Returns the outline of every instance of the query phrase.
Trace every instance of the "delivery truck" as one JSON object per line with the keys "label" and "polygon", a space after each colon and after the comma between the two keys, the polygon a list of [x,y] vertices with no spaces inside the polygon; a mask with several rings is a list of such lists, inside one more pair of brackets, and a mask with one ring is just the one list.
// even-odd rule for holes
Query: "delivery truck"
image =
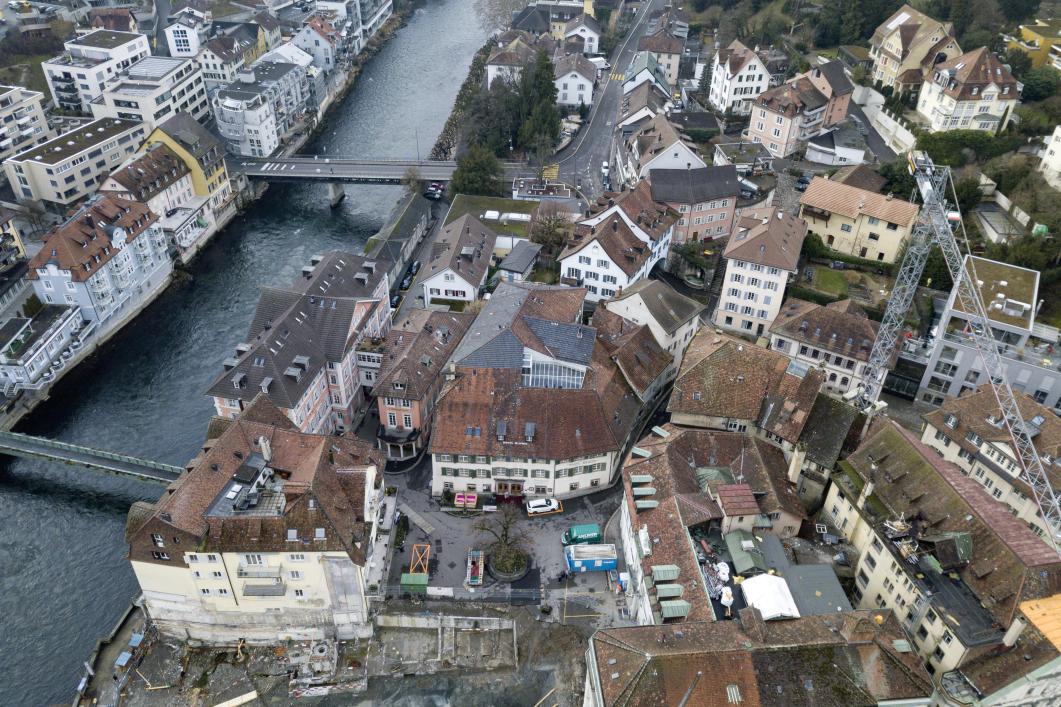
{"label": "delivery truck", "polygon": [[561,539],[564,546],[580,544],[585,544],[600,543],[602,539],[602,533],[599,525],[595,524],[582,524],[573,526],[564,532]]}

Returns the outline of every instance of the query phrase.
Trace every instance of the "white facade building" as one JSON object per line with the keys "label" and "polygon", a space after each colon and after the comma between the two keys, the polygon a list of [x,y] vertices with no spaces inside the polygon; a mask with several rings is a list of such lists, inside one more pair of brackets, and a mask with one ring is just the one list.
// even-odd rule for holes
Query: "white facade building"
{"label": "white facade building", "polygon": [[424,303],[429,304],[438,300],[473,301],[478,299],[487,278],[497,235],[471,214],[463,216],[444,226],[436,239],[432,252],[433,257],[423,266],[428,274],[421,282]]}
{"label": "white facade building", "polygon": [[105,325],[114,317],[135,310],[168,282],[172,269],[165,236],[158,224],[158,217],[143,204],[107,195],[97,195],[64,222],[54,228],[45,236],[42,248],[30,262],[27,276],[32,282],[35,294],[43,303],[77,305],[84,320],[93,325]]}
{"label": "white facade building", "polygon": [[143,122],[149,129],[178,112],[189,113],[199,122],[209,117],[209,103],[201,71],[195,60],[166,57],[146,57],[123,71],[108,83],[100,96],[91,103],[91,111],[96,118],[118,118]]}
{"label": "white facade building", "polygon": [[1061,190],[1061,124],[1054,129],[1051,136],[1044,138],[1045,142],[1044,149],[1038,169],[1042,174],[1047,183],[1056,190]]}
{"label": "white facade building", "polygon": [[554,71],[558,105],[578,107],[582,105],[589,106],[593,104],[593,91],[596,80],[597,69],[586,58],[579,54],[574,54],[558,59],[555,64]]}
{"label": "white facade building", "polygon": [[716,325],[752,336],[762,336],[779,312],[789,278],[797,273],[800,250],[807,231],[807,223],[801,219],[784,213],[775,207],[745,210],[738,219],[724,252],[725,268],[722,289],[714,320]]}
{"label": "white facade building", "polygon": [[41,63],[54,104],[63,109],[86,114],[91,112],[91,103],[103,92],[105,85],[122,71],[150,54],[148,39],[145,35],[105,30],[100,30],[65,42],[65,53]]}
{"label": "white facade building", "polygon": [[204,16],[191,8],[185,8],[177,19],[163,30],[170,56],[174,57],[193,58],[197,56],[207,36],[209,25]]}
{"label": "white facade building", "polygon": [[999,133],[1007,127],[1019,102],[1022,85],[1011,74],[1009,68],[1000,61],[998,56],[983,47],[935,66],[923,85],[918,98],[917,112],[928,120],[932,132],[960,129],[971,129]]}
{"label": "white facade building", "polygon": [[712,70],[709,103],[718,110],[739,115],[749,115],[753,100],[769,88],[770,74],[767,68],[757,54],[736,39],[729,46],[716,52]]}

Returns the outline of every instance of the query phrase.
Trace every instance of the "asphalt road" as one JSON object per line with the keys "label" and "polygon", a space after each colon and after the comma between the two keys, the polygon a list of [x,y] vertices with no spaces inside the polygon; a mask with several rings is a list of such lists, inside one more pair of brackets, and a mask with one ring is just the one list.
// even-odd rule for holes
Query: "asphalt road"
{"label": "asphalt road", "polygon": [[608,59],[612,67],[602,81],[602,87],[591,111],[588,123],[579,133],[572,144],[557,154],[561,180],[576,185],[581,178],[581,192],[592,199],[604,192],[600,167],[604,161],[611,163],[614,127],[622,99],[622,81],[611,79],[612,74],[624,74],[636,52],[638,40],[646,31],[650,23],[648,18],[652,11],[663,4],[661,0],[651,0],[644,5],[628,35]]}

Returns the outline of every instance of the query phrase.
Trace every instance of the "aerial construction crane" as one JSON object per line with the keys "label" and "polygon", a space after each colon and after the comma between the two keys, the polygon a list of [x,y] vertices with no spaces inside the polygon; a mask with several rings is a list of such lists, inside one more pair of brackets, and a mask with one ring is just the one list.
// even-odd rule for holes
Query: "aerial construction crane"
{"label": "aerial construction crane", "polygon": [[936,245],[941,249],[952,278],[956,301],[969,320],[968,333],[979,355],[1015,450],[1020,474],[1030,486],[1048,530],[1048,542],[1061,555],[1061,505],[1032,442],[1028,427],[1022,417],[1004,367],[980,291],[973,258],[966,261],[958,246],[951,223],[961,223],[956,201],[948,208],[948,189],[954,195],[954,188],[949,168],[935,166],[927,154],[913,151],[909,157],[909,169],[914,177],[923,202],[916,227],[912,233],[862,379],[862,384],[848,396],[863,412],[872,413],[884,406],[878,400],[887,368],[901,333],[902,326],[913,300],[931,248]]}

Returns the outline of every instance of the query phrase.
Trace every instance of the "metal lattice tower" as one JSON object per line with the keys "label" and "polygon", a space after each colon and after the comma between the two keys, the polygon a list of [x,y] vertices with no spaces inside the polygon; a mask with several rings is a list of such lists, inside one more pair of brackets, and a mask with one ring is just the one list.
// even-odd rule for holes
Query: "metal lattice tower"
{"label": "metal lattice tower", "polygon": [[867,364],[861,385],[854,398],[861,409],[867,411],[875,408],[906,314],[911,306],[932,245],[940,246],[952,278],[956,302],[969,320],[970,339],[976,347],[1016,453],[1020,474],[1030,486],[1048,530],[1048,542],[1061,555],[1061,504],[1047,477],[1042,461],[1034,447],[1027,426],[1020,413],[977,285],[978,281],[973,260],[968,258],[968,268],[948,221],[948,210],[947,189],[954,190],[949,168],[936,168],[926,154],[912,153],[911,170],[923,200],[918,222],[912,234]]}

